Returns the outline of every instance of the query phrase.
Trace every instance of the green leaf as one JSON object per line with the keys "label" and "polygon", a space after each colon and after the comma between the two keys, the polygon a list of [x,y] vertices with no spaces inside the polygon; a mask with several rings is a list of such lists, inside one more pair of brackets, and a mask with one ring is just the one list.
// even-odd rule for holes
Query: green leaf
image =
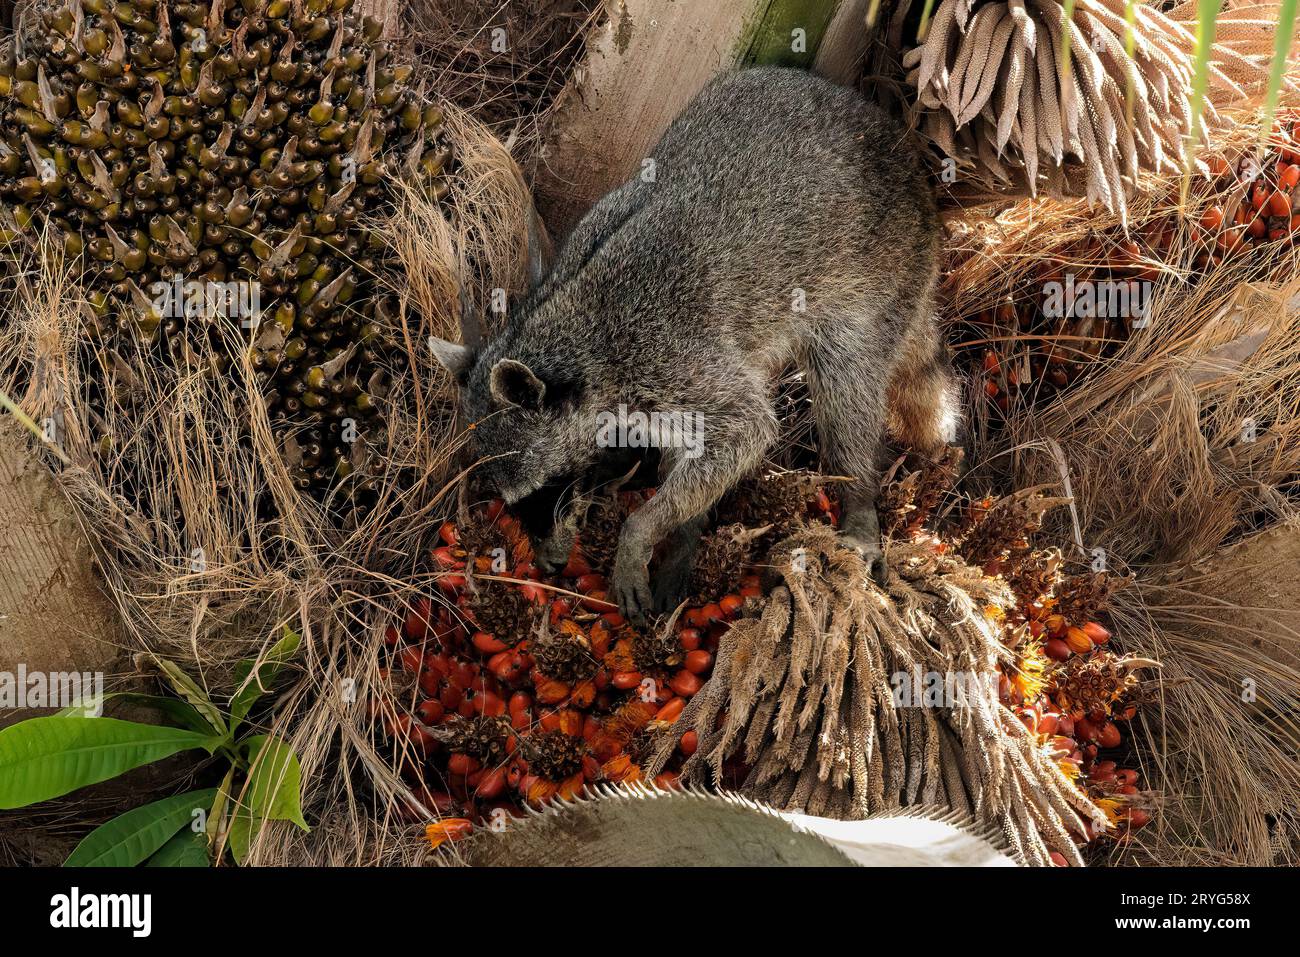
{"label": "green leaf", "polygon": [[[104,695],[101,701],[117,700],[153,709],[161,712],[186,728],[206,734],[214,730],[192,705],[180,699],[158,695],[128,692],[117,692]],[[80,705],[74,705],[56,712],[58,716],[88,716]]]}
{"label": "green leaf", "polygon": [[1297,15],[1297,0],[1281,0],[1278,15],[1278,26],[1275,32],[1275,43],[1261,125],[1260,147],[1262,151],[1272,131],[1272,126],[1285,73]]}
{"label": "green leaf", "polygon": [[145,867],[209,867],[206,837],[203,832],[193,832],[190,828],[186,827],[170,839],[145,863]]}
{"label": "green leaf", "polygon": [[205,691],[186,673],[175,663],[165,659],[155,658],[156,662],[172,687],[202,715],[213,731],[224,737],[228,734],[228,729],[219,709],[213,703]]}
{"label": "green leaf", "polygon": [[140,863],[164,845],[177,830],[190,824],[196,808],[206,810],[216,793],[215,788],[172,796],[126,812],[95,829],[80,842],[64,863],[64,867],[130,867]]}
{"label": "green leaf", "polygon": [[247,659],[240,662],[236,669],[236,694],[231,698],[230,710],[232,732],[242,722],[255,702],[269,689],[285,664],[293,658],[301,644],[301,635],[285,626],[281,638],[259,659]]}
{"label": "green leaf", "polygon": [[310,830],[302,816],[300,804],[301,774],[298,759],[289,745],[278,738],[263,735],[249,738],[247,742],[251,769],[242,802],[266,819],[291,821],[305,830]]}
{"label": "green leaf", "polygon": [[110,778],[185,750],[201,748],[211,753],[222,739],[186,730],[105,718],[50,716],[30,719],[0,730],[0,809],[21,807],[49,799]]}
{"label": "green leaf", "polygon": [[301,773],[298,761],[291,748],[277,737],[256,736],[247,740],[251,770],[237,808],[232,816],[227,836],[227,842],[237,862],[243,863],[253,840],[268,820],[290,821],[304,830],[310,830],[302,816],[300,804]]}
{"label": "green leaf", "polygon": [[1186,202],[1196,155],[1203,138],[1203,110],[1208,86],[1209,64],[1212,57],[1217,21],[1223,0],[1198,0],[1194,55],[1192,86],[1189,96],[1192,124],[1185,150],[1185,162],[1182,189],[1182,201]]}

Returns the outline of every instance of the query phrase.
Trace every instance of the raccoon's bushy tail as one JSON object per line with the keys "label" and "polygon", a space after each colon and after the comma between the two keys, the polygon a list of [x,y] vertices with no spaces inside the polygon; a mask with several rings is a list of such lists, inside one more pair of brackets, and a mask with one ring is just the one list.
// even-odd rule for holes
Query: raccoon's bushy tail
{"label": "raccoon's bushy tail", "polygon": [[936,456],[946,445],[959,441],[961,430],[961,384],[953,370],[944,338],[933,319],[929,319],[907,339],[890,384],[888,430],[896,441],[926,456]]}

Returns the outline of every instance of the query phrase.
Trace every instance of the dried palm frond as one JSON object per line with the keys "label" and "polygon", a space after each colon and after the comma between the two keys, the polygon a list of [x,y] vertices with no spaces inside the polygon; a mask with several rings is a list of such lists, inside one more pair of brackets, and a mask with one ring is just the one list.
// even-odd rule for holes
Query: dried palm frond
{"label": "dried palm frond", "polygon": [[[902,56],[908,84],[915,89],[916,124],[944,153],[990,190],[1084,196],[1123,216],[1140,171],[1182,170],[1185,146],[1197,126],[1193,98],[1196,37],[1182,6],[1169,15],[1147,4],[1125,0],[1077,0],[1070,19],[1059,0],[1013,0],[978,3],[967,0],[940,0],[927,34]],[[1276,22],[1276,3],[1222,11],[1208,69],[1208,87],[1200,128],[1221,126],[1218,109],[1264,90],[1269,81]],[[1131,6],[1134,23],[1126,22],[1126,6]],[[1294,89],[1294,79],[1283,78],[1287,88]]]}

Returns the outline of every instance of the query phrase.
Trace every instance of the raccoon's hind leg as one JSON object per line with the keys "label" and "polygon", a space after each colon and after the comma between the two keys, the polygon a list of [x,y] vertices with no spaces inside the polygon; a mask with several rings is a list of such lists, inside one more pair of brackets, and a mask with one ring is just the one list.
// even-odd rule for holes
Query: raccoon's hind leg
{"label": "raccoon's hind leg", "polygon": [[844,487],[841,538],[861,553],[877,583],[884,583],[885,571],[876,505],[880,477],[878,459],[887,414],[886,391],[888,369],[881,366],[887,359],[876,344],[861,334],[861,325],[844,326],[845,335],[838,337],[824,333],[813,344],[803,366],[808,381],[824,468],[831,474],[853,477]]}
{"label": "raccoon's hind leg", "polygon": [[934,458],[949,444],[957,441],[960,427],[960,387],[952,369],[941,333],[933,319],[926,316],[908,339],[890,383],[888,432],[901,444],[924,456]]}

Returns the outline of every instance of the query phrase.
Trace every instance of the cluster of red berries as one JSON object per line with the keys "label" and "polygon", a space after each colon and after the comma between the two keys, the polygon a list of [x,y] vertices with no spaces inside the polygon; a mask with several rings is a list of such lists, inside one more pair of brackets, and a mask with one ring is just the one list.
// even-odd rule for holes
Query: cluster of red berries
{"label": "cluster of red berries", "polygon": [[[548,578],[535,566],[532,544],[517,520],[497,500],[474,511],[466,528],[447,521],[440,529],[441,545],[431,553],[438,593],[416,599],[400,624],[386,628],[387,666],[381,670],[384,692],[371,705],[416,803],[402,809],[411,819],[439,818],[427,829],[434,845],[557,797],[574,797],[590,784],[642,781],[640,762],[651,733],[668,729],[709,677],[719,642],[748,600],[763,596],[758,576],[746,568],[727,592],[685,606],[668,636],[633,627],[608,599],[605,574],[592,563],[580,535],[564,569]],[[661,787],[675,787],[677,764],[695,752],[696,733],[686,730],[678,744],[679,757],[653,781]],[[654,494],[649,491],[620,493],[623,516]],[[835,508],[823,493],[811,505],[825,520],[834,521]]]}
{"label": "cluster of red berries", "polygon": [[[1219,154],[1205,157],[1214,180],[1206,190],[1210,198],[1199,215],[1157,214],[1129,229],[1094,233],[1062,250],[1036,271],[1026,289],[966,318],[981,331],[981,340],[1005,339],[1010,332],[1009,347],[982,348],[979,358],[982,387],[988,401],[1005,415],[1020,397],[1031,403],[1048,398],[1072,384],[1094,359],[1113,354],[1144,318],[1130,309],[1123,315],[1045,315],[1045,291],[1053,283],[1081,288],[1088,284],[1157,280],[1163,265],[1183,261],[1196,271],[1205,271],[1260,245],[1286,242],[1288,249],[1300,244],[1300,146],[1296,139],[1300,111],[1288,110],[1279,117],[1270,149],[1258,158],[1250,151],[1233,163]],[[1179,239],[1190,228],[1190,243]],[[1170,203],[1178,205],[1177,186]]]}

